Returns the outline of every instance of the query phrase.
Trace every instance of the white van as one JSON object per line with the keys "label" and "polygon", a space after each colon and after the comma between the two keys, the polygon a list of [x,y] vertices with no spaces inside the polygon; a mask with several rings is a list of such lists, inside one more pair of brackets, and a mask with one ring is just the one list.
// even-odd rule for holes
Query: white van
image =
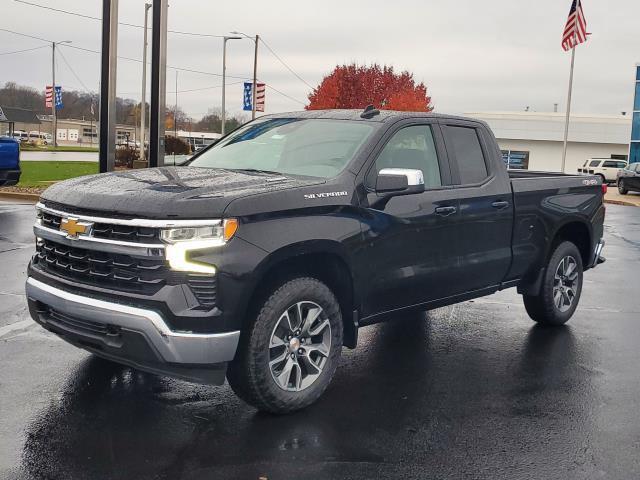
{"label": "white van", "polygon": [[29,141],[37,144],[44,145],[48,145],[52,143],[51,138],[51,134],[38,132],[36,131],[30,131],[29,134]]}
{"label": "white van", "polygon": [[628,164],[628,162],[624,160],[619,160],[608,158],[592,158],[585,162],[582,168],[577,169],[578,173],[596,175],[602,177],[604,183],[616,183],[618,171],[624,169]]}

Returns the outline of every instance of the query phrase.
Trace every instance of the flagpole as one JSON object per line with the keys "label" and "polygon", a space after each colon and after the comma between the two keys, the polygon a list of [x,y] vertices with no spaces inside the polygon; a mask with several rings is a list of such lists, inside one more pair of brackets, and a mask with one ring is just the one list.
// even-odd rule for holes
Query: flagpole
{"label": "flagpole", "polygon": [[563,148],[562,167],[561,172],[565,173],[566,160],[570,117],[571,104],[572,96],[572,89],[574,69],[575,59],[576,45],[575,47],[575,40],[572,50],[569,83],[567,100],[566,115],[565,124],[564,139]]}

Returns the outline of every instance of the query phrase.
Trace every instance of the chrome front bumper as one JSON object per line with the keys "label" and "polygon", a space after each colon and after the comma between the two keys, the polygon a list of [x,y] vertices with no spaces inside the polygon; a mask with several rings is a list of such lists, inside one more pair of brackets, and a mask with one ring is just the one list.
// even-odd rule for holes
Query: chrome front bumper
{"label": "chrome front bumper", "polygon": [[[188,333],[172,331],[157,312],[140,308],[123,305],[74,294],[51,286],[30,277],[26,283],[26,294],[29,300],[36,301],[56,311],[73,318],[99,324],[118,327],[142,334],[161,361],[172,364],[185,364],[202,366],[227,362],[233,359],[239,342],[240,332],[236,331],[217,334]],[[34,319],[42,323],[43,319]]]}

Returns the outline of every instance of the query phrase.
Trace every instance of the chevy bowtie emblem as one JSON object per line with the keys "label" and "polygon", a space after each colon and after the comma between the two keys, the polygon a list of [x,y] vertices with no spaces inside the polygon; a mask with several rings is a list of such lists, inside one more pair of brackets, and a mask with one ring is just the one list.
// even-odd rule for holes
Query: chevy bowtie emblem
{"label": "chevy bowtie emblem", "polygon": [[60,230],[66,232],[68,238],[76,238],[80,234],[87,234],[90,232],[92,225],[91,223],[81,222],[76,219],[70,217],[68,218],[63,218],[61,221]]}

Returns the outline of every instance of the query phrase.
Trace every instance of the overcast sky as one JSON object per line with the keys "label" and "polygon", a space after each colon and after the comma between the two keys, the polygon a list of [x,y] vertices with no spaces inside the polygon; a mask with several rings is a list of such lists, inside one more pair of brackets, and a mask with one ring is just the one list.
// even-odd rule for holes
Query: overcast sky
{"label": "overcast sky", "polygon": [[[457,0],[392,0],[255,1],[172,0],[169,10],[169,29],[222,35],[234,30],[259,34],[301,78],[315,87],[336,64],[355,62],[362,64],[376,62],[407,70],[426,84],[437,111],[451,113],[506,110],[552,111],[554,102],[565,106],[570,54],[561,51],[561,36],[571,0]],[[632,109],[634,66],[640,59],[640,2],[636,0],[582,0],[591,40],[577,50],[573,110],[582,113],[618,113]],[[74,46],[96,50],[100,49],[100,21],[48,11],[13,0],[0,0],[0,27],[56,41],[71,40]],[[293,99],[286,98],[272,90],[267,90],[267,113],[301,109],[311,89],[293,75],[261,44],[258,77]],[[168,65],[221,74],[222,39],[168,34]],[[42,90],[51,78],[50,47],[12,55],[0,55],[0,84],[13,80]],[[180,91],[220,86],[220,76],[178,72],[178,105],[196,119],[212,108],[220,108],[220,87],[184,93]],[[60,49],[76,75],[58,58],[57,79],[64,89],[99,89],[99,55],[66,47]],[[251,78],[254,45],[247,39],[228,43],[228,76],[228,83]],[[140,93],[141,64],[123,59],[118,64],[118,95],[139,99]],[[101,0],[28,0],[32,2],[95,17],[101,16]],[[118,55],[142,58],[142,29],[120,25]],[[0,31],[0,53],[46,45],[42,42]],[[143,24],[144,0],[120,0],[120,22]],[[242,85],[229,85],[227,92],[227,109],[232,113],[241,112]],[[167,91],[175,91],[175,70],[167,70]],[[169,106],[175,103],[174,92],[166,95]]]}

